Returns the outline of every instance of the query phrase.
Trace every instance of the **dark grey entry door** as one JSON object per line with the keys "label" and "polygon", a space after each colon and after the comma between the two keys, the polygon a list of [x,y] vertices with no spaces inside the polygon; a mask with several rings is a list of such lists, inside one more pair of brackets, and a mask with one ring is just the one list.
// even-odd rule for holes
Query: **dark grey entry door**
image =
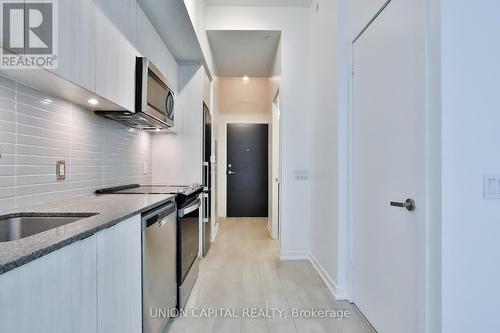
{"label": "dark grey entry door", "polygon": [[227,124],[227,217],[268,217],[268,124]]}

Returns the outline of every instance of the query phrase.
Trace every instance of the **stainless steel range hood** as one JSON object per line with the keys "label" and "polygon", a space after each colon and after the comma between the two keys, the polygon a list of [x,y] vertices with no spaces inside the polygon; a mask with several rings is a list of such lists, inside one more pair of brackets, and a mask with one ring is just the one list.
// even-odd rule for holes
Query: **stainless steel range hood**
{"label": "stainless steel range hood", "polygon": [[141,112],[136,112],[136,113],[125,111],[95,111],[95,114],[118,122],[130,127],[141,130],[148,130],[167,129],[171,127],[165,122],[159,120],[145,113]]}

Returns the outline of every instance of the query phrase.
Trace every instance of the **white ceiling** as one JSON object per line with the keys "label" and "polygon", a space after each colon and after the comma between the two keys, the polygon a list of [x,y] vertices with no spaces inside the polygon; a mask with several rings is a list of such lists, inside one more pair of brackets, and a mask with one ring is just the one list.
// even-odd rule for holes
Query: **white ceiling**
{"label": "white ceiling", "polygon": [[271,77],[273,64],[280,37],[280,31],[246,31],[224,30],[208,30],[207,33],[217,73],[218,76],[235,77],[247,76],[252,77]]}
{"label": "white ceiling", "polygon": [[279,7],[309,7],[312,0],[206,0],[206,4],[210,6],[256,6]]}

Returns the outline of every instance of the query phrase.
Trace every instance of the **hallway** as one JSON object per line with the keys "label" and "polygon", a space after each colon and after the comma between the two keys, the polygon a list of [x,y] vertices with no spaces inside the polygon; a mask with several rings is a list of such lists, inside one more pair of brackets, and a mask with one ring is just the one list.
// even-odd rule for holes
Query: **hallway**
{"label": "hallway", "polygon": [[[279,261],[277,245],[269,236],[266,218],[229,218],[221,220],[219,233],[207,257],[201,261],[199,275],[187,306],[188,316],[174,320],[166,331],[173,333],[205,332],[209,333],[266,332],[272,333],[285,332],[297,332],[367,333],[372,331],[364,320],[348,302],[338,302],[332,299],[327,289],[310,263],[306,261]],[[343,319],[333,318],[311,319],[291,315],[294,310],[338,310],[339,315],[346,315]],[[229,318],[213,316],[209,318],[192,318],[192,313],[199,317],[200,309],[216,309],[235,309],[236,314]],[[277,309],[274,316],[254,318],[243,318],[244,309],[267,309]],[[282,315],[278,315],[278,310],[284,310]]]}

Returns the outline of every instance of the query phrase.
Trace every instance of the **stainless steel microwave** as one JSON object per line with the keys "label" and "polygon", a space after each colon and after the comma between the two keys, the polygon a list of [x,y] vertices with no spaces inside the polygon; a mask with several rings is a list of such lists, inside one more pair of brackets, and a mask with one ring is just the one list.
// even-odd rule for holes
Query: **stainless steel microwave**
{"label": "stainless steel microwave", "polygon": [[175,104],[173,91],[168,87],[167,80],[157,68],[146,58],[142,57],[138,57],[136,61],[136,110],[147,114],[163,122],[169,126],[173,126],[174,122],[174,112]]}
{"label": "stainless steel microwave", "polygon": [[166,79],[162,73],[145,57],[136,57],[136,80],[135,111],[96,111],[95,113],[99,115],[119,122],[131,127],[143,130],[156,130],[168,128],[174,125],[175,96],[173,91],[170,89]]}

